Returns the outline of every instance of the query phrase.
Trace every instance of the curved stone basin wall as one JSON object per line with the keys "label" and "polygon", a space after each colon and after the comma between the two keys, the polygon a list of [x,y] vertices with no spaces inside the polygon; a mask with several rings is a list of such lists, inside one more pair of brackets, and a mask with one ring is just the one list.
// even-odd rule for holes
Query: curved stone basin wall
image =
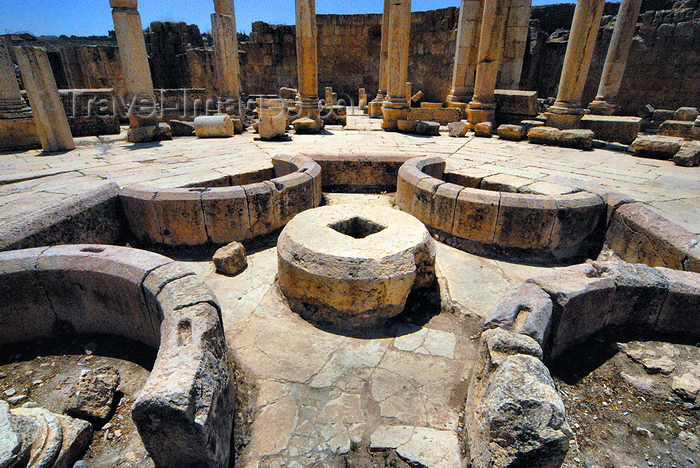
{"label": "curved stone basin wall", "polygon": [[[249,239],[270,233],[282,227],[295,215],[305,210],[318,206],[321,202],[321,167],[310,159],[302,156],[273,158],[274,178],[240,185],[218,186],[226,181],[214,181],[211,187],[197,187],[166,189],[136,185],[123,188],[120,196],[128,224],[134,236],[143,243],[177,246],[194,246],[208,243],[221,244]],[[261,179],[269,175],[266,171],[260,171]],[[235,183],[242,179],[232,175],[231,180]]]}
{"label": "curved stone basin wall", "polygon": [[94,333],[114,335],[136,340],[159,350],[152,370],[132,409],[132,415],[146,448],[157,466],[228,466],[234,403],[233,373],[226,346],[218,303],[211,292],[195,275],[164,256],[130,248],[100,245],[61,245],[0,253],[0,341],[9,344],[55,337],[56,332]]}
{"label": "curved stone basin wall", "polygon": [[445,161],[438,157],[423,157],[409,160],[399,169],[396,199],[398,207],[420,219],[430,228],[456,240],[456,247],[478,254],[493,255],[507,255],[512,258],[521,258],[543,261],[561,261],[586,255],[592,245],[601,244],[601,224],[604,220],[606,204],[600,196],[587,192],[578,192],[551,196],[545,195],[495,191],[462,186],[442,179],[460,181],[459,177],[445,173]]}
{"label": "curved stone basin wall", "polygon": [[614,340],[634,338],[668,338],[695,343],[700,339],[700,274],[638,264],[595,262],[561,269],[550,275],[529,279],[506,294],[486,320],[481,339],[481,350],[472,372],[465,410],[465,429],[474,466],[529,466],[536,459],[538,466],[560,466],[567,452],[572,434],[566,421],[564,406],[544,361],[551,361],[594,338]]}

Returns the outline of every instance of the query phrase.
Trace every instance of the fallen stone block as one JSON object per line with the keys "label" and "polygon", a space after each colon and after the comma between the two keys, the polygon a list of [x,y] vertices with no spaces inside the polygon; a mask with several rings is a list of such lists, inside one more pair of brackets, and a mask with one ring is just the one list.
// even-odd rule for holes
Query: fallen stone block
{"label": "fallen stone block", "polygon": [[490,138],[492,129],[492,122],[480,122],[474,126],[474,131],[476,136],[479,137]]}
{"label": "fallen stone block", "polygon": [[111,412],[114,399],[114,395],[120,381],[120,377],[119,372],[114,368],[107,365],[95,370],[87,370],[83,371],[79,381],[69,399],[68,406],[66,410],[67,414],[74,417],[91,421],[105,422],[109,417]]}
{"label": "fallen stone block", "polygon": [[680,138],[693,139],[693,126],[694,122],[692,121],[669,120],[662,123],[659,128],[659,135],[679,137]]}
{"label": "fallen stone block", "polygon": [[535,340],[540,346],[544,346],[550,330],[550,323],[552,318],[553,304],[549,295],[539,287],[533,284],[524,283],[507,292],[505,296],[499,301],[485,322],[484,329],[498,328],[497,327],[529,336]]}
{"label": "fallen stone block", "polygon": [[538,120],[522,120],[520,123],[521,126],[525,127],[526,131],[528,131],[532,128],[536,127],[545,126],[545,122]]}
{"label": "fallen stone block", "polygon": [[518,141],[524,140],[527,136],[527,128],[521,125],[505,124],[498,127],[497,132],[500,138],[505,140]]}
{"label": "fallen stone block", "polygon": [[561,130],[554,127],[542,126],[537,126],[539,127],[534,127],[529,130],[527,136],[530,143],[542,144],[549,145],[557,145],[559,141]]}
{"label": "fallen stone block", "polygon": [[680,149],[681,143],[674,139],[655,136],[643,136],[638,138],[630,145],[630,150],[639,156],[646,157],[664,159],[671,159]]}
{"label": "fallen stone block", "polygon": [[681,107],[675,112],[672,120],[679,121],[693,121],[697,118],[700,113],[697,108],[691,107]]}
{"label": "fallen stone block", "polygon": [[660,121],[662,122],[668,120],[673,120],[674,114],[675,116],[675,111],[671,110],[670,110],[659,109],[655,110],[652,117],[652,121]]}
{"label": "fallen stone block", "polygon": [[320,118],[316,119],[308,118],[309,117],[304,117],[294,121],[292,125],[294,129],[297,134],[317,134],[323,127],[323,122]]}
{"label": "fallen stone block", "polygon": [[426,136],[439,136],[440,124],[437,122],[429,122],[419,121],[416,126],[416,134]]}
{"label": "fallen stone block", "polygon": [[687,142],[682,144],[680,149],[673,158],[674,163],[679,166],[690,167],[694,167],[700,165],[700,144]]}
{"label": "fallen stone block", "polygon": [[202,116],[195,118],[194,123],[195,132],[198,138],[225,138],[234,136],[235,128],[232,119],[227,115],[216,115],[214,116]]}
{"label": "fallen stone block", "polygon": [[195,129],[192,123],[175,120],[172,120],[168,122],[172,131],[172,135],[180,137],[191,136],[195,135]]}
{"label": "fallen stone block", "polygon": [[397,127],[399,132],[412,134],[416,133],[416,128],[419,121],[415,120],[398,120],[397,123]]}
{"label": "fallen stone block", "polygon": [[216,268],[217,272],[229,275],[235,275],[241,272],[247,265],[246,251],[243,245],[238,242],[232,242],[216,251],[213,257],[213,261]]}
{"label": "fallen stone block", "polygon": [[590,130],[580,129],[568,129],[566,130],[562,130],[558,139],[559,146],[565,147],[586,150],[592,149],[594,133]]}
{"label": "fallen stone block", "polygon": [[587,115],[582,118],[581,124],[581,128],[585,129],[592,130],[596,139],[612,142],[618,142],[629,145],[636,139],[641,129],[641,125],[642,119],[638,117],[626,117],[598,115]]}
{"label": "fallen stone block", "polygon": [[463,121],[457,122],[452,122],[448,124],[449,136],[452,137],[465,137],[468,131],[468,126],[467,122]]}
{"label": "fallen stone block", "polygon": [[497,107],[496,114],[514,114],[524,116],[531,116],[533,117],[537,115],[537,101],[538,95],[537,91],[496,89],[495,92],[495,98]]}
{"label": "fallen stone block", "polygon": [[407,119],[411,120],[430,121],[437,122],[441,125],[446,125],[452,122],[457,122],[461,120],[461,113],[459,109],[442,107],[435,108],[427,107],[422,107],[420,108],[412,108],[409,112]]}

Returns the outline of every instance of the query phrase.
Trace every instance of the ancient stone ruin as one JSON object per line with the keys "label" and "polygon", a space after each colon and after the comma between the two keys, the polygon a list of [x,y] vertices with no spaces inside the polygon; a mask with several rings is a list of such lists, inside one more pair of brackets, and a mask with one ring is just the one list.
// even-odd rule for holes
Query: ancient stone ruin
{"label": "ancient stone ruin", "polygon": [[382,14],[317,15],[315,0],[295,0],[295,26],[254,23],[250,35],[237,32],[233,0],[214,0],[210,35],[184,23],[154,22],[144,31],[137,0],[111,0],[95,7],[96,14],[112,15],[114,30],[104,37],[35,37],[28,33],[7,33],[0,47],[0,467],[295,467],[691,467],[700,463],[700,67],[700,3],[696,0],[624,0],[617,5],[598,0],[534,7],[526,0],[462,0],[459,8],[414,12],[410,0],[385,0]]}

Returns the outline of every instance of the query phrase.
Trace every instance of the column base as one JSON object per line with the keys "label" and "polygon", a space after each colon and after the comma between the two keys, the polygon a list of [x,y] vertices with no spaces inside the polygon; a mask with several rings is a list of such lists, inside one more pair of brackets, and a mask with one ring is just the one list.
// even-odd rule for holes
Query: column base
{"label": "column base", "polygon": [[467,119],[470,125],[475,125],[484,122],[491,122],[495,127],[496,119],[496,103],[484,103],[472,101],[469,104],[466,109]]}
{"label": "column base", "polygon": [[545,114],[547,120],[546,125],[560,129],[560,130],[580,128],[580,123],[586,112],[585,109],[576,107],[567,107],[559,106],[555,103]]}
{"label": "column base", "polygon": [[33,149],[40,148],[41,144],[37,134],[35,122],[32,117],[24,118],[0,119],[0,151],[11,150]]}
{"label": "column base", "polygon": [[378,100],[378,98],[368,103],[368,112],[370,118],[382,118],[383,116],[382,108],[384,99]]}
{"label": "column base", "polygon": [[158,123],[158,124],[150,126],[130,127],[127,132],[127,140],[132,143],[142,143],[158,141],[172,140],[172,131],[170,125],[163,123]]}
{"label": "column base", "polygon": [[382,108],[383,118],[381,129],[389,131],[398,131],[398,120],[407,120],[410,111],[410,107],[408,107],[407,103],[399,103],[397,104],[385,102]]}
{"label": "column base", "polygon": [[603,115],[610,116],[616,114],[620,107],[615,104],[611,103],[604,100],[597,100],[597,99],[589,104],[589,108],[592,114],[597,115]]}
{"label": "column base", "polygon": [[469,104],[467,102],[449,101],[446,103],[448,104],[447,108],[456,108],[460,110],[460,114],[462,120],[467,118],[467,109]]}
{"label": "column base", "polygon": [[316,134],[320,132],[323,128],[324,124],[323,120],[318,116],[314,118],[306,116],[298,119],[293,122],[292,125],[294,129],[297,134]]}

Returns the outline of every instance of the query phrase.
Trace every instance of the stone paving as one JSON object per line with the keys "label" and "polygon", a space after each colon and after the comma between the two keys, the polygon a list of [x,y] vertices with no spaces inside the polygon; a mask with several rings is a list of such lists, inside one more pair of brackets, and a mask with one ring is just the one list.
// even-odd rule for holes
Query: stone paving
{"label": "stone paving", "polygon": [[160,187],[175,187],[198,181],[214,179],[224,174],[269,167],[272,155],[306,151],[355,153],[385,151],[421,155],[439,155],[445,157],[452,166],[469,168],[471,173],[478,170],[485,175],[502,173],[543,181],[594,189],[601,186],[618,191],[647,204],[660,213],[695,233],[700,233],[700,169],[674,166],[673,162],[639,158],[623,152],[600,149],[586,152],[577,150],[503,141],[496,138],[449,138],[444,131],[439,137],[424,137],[379,131],[380,121],[361,116],[348,116],[348,127],[330,127],[321,135],[293,135],[290,142],[262,142],[252,131],[226,139],[201,140],[194,137],[178,138],[172,141],[137,145],[126,143],[124,131],[120,136],[76,138],[78,149],[62,154],[45,155],[38,151],[27,151],[19,153],[0,153],[0,222],[16,219],[40,208],[102,184],[106,180],[112,180],[123,186],[131,184],[157,182]]}
{"label": "stone paving", "polygon": [[[237,464],[241,466],[330,466],[336,456],[356,445],[396,449],[403,458],[432,467],[461,466],[459,431],[467,378],[474,358],[481,321],[507,289],[552,268],[516,264],[477,257],[437,242],[436,268],[441,279],[441,300],[446,307],[419,323],[401,319],[369,336],[343,334],[317,328],[288,309],[276,285],[277,261],[274,237],[249,244],[248,267],[236,277],[218,275],[210,260],[186,261],[215,292],[221,305],[228,344],[257,390],[250,444]],[[379,121],[350,115],[347,130],[332,126],[322,135],[293,135],[290,142],[261,142],[251,132],[221,140],[182,138],[160,143],[131,146],[120,137],[78,139],[78,149],[59,155],[44,155],[36,151],[0,155],[0,222],[14,221],[29,213],[111,180],[119,184],[152,183],[162,187],[173,187],[270,166],[272,155],[302,152],[357,153],[382,151],[445,156],[453,170],[466,169],[471,173],[520,177],[523,184],[537,182],[572,185],[590,189],[611,188],[639,200],[693,232],[700,233],[700,169],[676,167],[671,161],[644,160],[621,152],[605,150],[581,151],[480,138],[419,137],[378,131]],[[391,195],[326,194],[326,204],[346,203],[392,205]]]}

